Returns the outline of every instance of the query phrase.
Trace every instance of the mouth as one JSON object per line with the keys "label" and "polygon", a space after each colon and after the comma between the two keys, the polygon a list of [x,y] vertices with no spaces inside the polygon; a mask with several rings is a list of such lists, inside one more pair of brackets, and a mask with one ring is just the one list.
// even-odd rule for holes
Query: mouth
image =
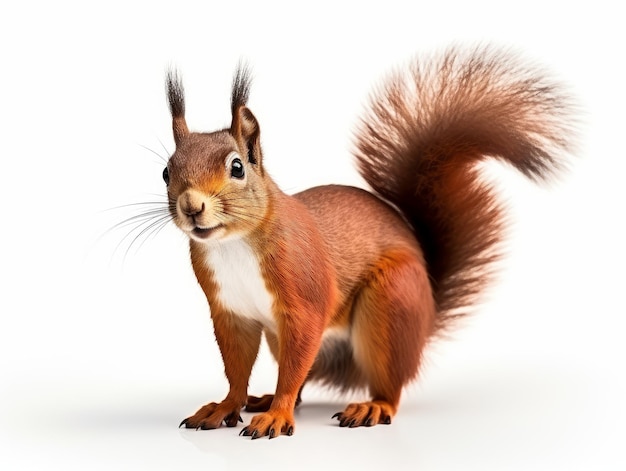
{"label": "mouth", "polygon": [[206,239],[210,237],[214,232],[223,227],[222,223],[217,225],[209,228],[195,227],[191,232],[194,236],[200,239]]}

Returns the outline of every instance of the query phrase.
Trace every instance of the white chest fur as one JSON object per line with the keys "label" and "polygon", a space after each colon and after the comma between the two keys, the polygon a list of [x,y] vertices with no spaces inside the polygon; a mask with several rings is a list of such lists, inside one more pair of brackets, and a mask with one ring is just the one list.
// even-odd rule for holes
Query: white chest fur
{"label": "white chest fur", "polygon": [[236,315],[255,320],[272,329],[276,326],[272,313],[273,297],[268,291],[260,269],[258,260],[251,247],[244,240],[238,239],[217,244],[209,248],[206,255],[208,264],[214,272],[214,278],[218,286],[218,298],[222,305]]}

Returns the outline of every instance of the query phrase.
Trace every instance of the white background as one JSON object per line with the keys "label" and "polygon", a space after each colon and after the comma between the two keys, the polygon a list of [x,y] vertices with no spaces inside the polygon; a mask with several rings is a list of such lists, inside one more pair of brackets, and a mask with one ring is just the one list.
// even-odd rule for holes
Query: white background
{"label": "white background", "polygon": [[[308,4],[261,2],[108,2],[105,7],[86,2],[28,2],[0,7],[0,129],[2,225],[0,251],[0,469],[170,469],[194,465],[214,469],[382,466],[386,469],[533,469],[625,469],[626,407],[623,282],[624,278],[624,127],[625,93],[623,16],[611,2],[540,2],[317,2]],[[144,146],[165,157],[173,148],[163,82],[165,67],[174,63],[185,76],[189,128],[204,131],[229,125],[229,86],[233,69],[241,56],[251,61],[255,78],[250,105],[261,124],[267,169],[289,193],[319,183],[359,183],[350,158],[351,133],[368,93],[386,72],[419,52],[429,52],[453,42],[487,41],[513,47],[544,64],[571,86],[584,108],[581,146],[570,173],[557,184],[538,189],[509,171],[500,176],[513,221],[502,277],[479,312],[448,341],[434,344],[421,379],[408,389],[393,425],[354,430],[340,429],[329,417],[351,399],[307,387],[293,437],[251,442],[236,435],[240,428],[198,432],[177,429],[178,422],[206,402],[222,398],[227,389],[205,302],[190,270],[185,238],[172,225],[130,247],[129,228],[107,231],[118,221],[137,213],[137,207],[108,211],[120,205],[163,198],[162,161]],[[275,367],[263,349],[251,381],[252,393],[271,392],[275,381]]]}

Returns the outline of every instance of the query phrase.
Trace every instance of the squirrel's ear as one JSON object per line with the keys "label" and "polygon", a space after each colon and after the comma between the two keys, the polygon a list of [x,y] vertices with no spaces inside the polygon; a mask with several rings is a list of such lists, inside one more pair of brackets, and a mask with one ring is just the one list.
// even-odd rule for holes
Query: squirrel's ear
{"label": "squirrel's ear", "polygon": [[241,155],[247,155],[248,161],[253,164],[260,164],[261,158],[260,135],[260,128],[258,122],[250,110],[245,106],[240,106],[234,111],[231,127],[231,133],[237,142],[243,154]]}
{"label": "squirrel's ear", "polygon": [[185,109],[184,90],[180,76],[175,70],[169,70],[166,77],[167,93],[170,111],[172,116],[172,124],[175,143],[178,145],[181,139],[189,135],[189,131],[185,119]]}
{"label": "squirrel's ear", "polygon": [[261,159],[260,130],[258,122],[250,110],[246,106],[249,96],[251,81],[251,74],[249,66],[240,60],[234,76],[232,85],[231,104],[232,121],[230,132],[237,142],[242,155],[247,155],[248,161],[253,164],[257,164],[262,173]]}

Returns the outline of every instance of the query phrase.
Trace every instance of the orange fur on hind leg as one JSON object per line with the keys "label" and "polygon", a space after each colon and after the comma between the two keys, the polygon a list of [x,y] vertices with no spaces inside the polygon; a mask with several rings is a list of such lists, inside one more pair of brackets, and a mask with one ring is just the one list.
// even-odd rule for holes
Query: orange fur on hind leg
{"label": "orange fur on hind leg", "polygon": [[386,254],[373,269],[366,285],[358,295],[354,306],[352,331],[355,362],[367,380],[372,401],[350,404],[345,410],[334,415],[339,421],[340,426],[356,427],[390,423],[397,410],[403,386],[417,375],[422,352],[434,325],[435,308],[426,271],[419,252],[411,250],[399,250]]}

